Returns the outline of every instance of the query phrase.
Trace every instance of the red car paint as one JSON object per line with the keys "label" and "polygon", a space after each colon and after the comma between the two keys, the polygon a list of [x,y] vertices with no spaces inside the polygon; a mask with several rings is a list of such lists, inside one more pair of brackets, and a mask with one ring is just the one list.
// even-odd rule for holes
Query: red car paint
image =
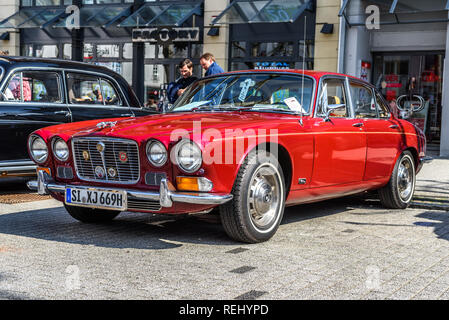
{"label": "red car paint", "polygon": [[[200,170],[192,174],[187,174],[169,161],[161,168],[154,168],[146,158],[145,147],[148,139],[156,139],[164,144],[169,154],[175,143],[170,141],[170,136],[173,131],[179,129],[188,130],[191,140],[195,141],[203,150],[208,147],[221,145],[224,151],[226,139],[207,139],[199,134],[194,134],[194,123],[201,121],[201,134],[207,129],[216,129],[224,138],[226,130],[275,130],[279,133],[276,140],[280,150],[287,155],[291,170],[284,173],[288,191],[286,205],[293,205],[323,200],[380,188],[388,183],[397,159],[404,150],[410,150],[414,154],[417,171],[421,168],[420,159],[425,156],[425,138],[421,131],[405,120],[396,119],[393,115],[387,119],[334,118],[327,122],[321,117],[314,116],[322,78],[332,76],[355,78],[334,73],[291,70],[276,70],[271,72],[304,75],[315,78],[313,105],[313,112],[309,115],[239,111],[217,112],[190,112],[154,115],[137,118],[97,120],[53,126],[38,130],[34,133],[44,139],[51,151],[51,139],[58,135],[70,145],[72,137],[101,137],[129,139],[138,142],[140,155],[140,182],[125,187],[140,190],[157,190],[157,187],[145,185],[144,174],[149,171],[166,173],[169,181],[176,187],[176,176],[204,176],[214,183],[211,193],[231,193],[240,165],[247,155],[256,145],[250,142],[246,145],[243,155],[231,164],[203,164]],[[86,185],[121,189],[123,185],[106,185],[100,182],[85,182],[75,177],[69,181],[55,177],[56,166],[74,167],[72,155],[65,164],[56,160],[50,151],[49,159],[40,167],[50,167],[54,181],[79,185]],[[175,204],[170,208],[163,208],[157,213],[168,213],[179,214],[210,209],[211,205]],[[95,126],[101,121],[117,121],[116,126],[100,129]],[[57,200],[64,201],[62,195],[52,194]],[[252,70],[251,73],[260,72],[266,73],[271,71],[263,70]],[[235,142],[233,152],[237,154]]]}

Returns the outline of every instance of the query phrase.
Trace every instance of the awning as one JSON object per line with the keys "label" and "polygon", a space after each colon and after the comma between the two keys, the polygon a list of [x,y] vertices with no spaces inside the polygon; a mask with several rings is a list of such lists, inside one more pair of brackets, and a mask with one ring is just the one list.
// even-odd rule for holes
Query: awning
{"label": "awning", "polygon": [[61,18],[67,15],[64,9],[37,9],[26,8],[19,11],[5,19],[0,22],[0,28],[43,28],[47,27],[57,21]]}
{"label": "awning", "polygon": [[362,6],[359,1],[344,0],[339,13],[339,17],[343,16],[350,27],[355,26],[365,26],[367,17],[372,13],[366,13],[365,10],[368,10],[370,5],[376,6],[379,10],[380,17],[379,22],[380,25],[398,24],[425,23],[449,22],[448,14],[449,6],[449,0],[374,0],[364,1]]}
{"label": "awning", "polygon": [[227,24],[263,23],[272,23],[293,22],[299,18],[303,14],[305,10],[313,10],[313,2],[310,0],[235,0],[216,18],[212,21],[212,25]]}
{"label": "awning", "polygon": [[202,15],[202,7],[203,1],[197,1],[199,2],[166,3],[162,2],[145,4],[134,13],[119,24],[118,27],[133,27],[156,26],[180,26],[194,15]]}
{"label": "awning", "polygon": [[[121,18],[131,15],[131,5],[127,6],[105,6],[97,7],[99,6],[91,7],[87,6],[80,9],[80,27],[99,27],[106,28],[115,24],[118,24]],[[65,19],[52,26],[55,27],[66,27],[66,23]]]}

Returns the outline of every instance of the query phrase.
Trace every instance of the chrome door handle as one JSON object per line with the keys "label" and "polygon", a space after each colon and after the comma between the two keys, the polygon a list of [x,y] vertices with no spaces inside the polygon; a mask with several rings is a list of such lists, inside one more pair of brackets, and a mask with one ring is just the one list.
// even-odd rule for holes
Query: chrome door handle
{"label": "chrome door handle", "polygon": [[359,128],[364,126],[364,124],[362,123],[357,123],[352,125],[354,126],[352,127],[358,127]]}
{"label": "chrome door handle", "polygon": [[68,111],[55,111],[54,114],[59,115],[65,115],[67,118],[70,114],[70,112]]}
{"label": "chrome door handle", "polygon": [[388,127],[391,129],[397,129],[400,127],[397,125],[392,125]]}

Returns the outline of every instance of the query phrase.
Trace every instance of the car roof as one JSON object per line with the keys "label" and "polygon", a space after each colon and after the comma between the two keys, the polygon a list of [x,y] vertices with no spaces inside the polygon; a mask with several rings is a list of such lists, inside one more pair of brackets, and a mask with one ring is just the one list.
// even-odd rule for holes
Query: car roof
{"label": "car roof", "polygon": [[6,69],[17,66],[19,64],[22,66],[47,67],[70,68],[75,68],[73,69],[81,68],[88,71],[100,71],[109,75],[116,74],[116,73],[106,67],[87,63],[61,59],[49,58],[24,57],[22,56],[0,56],[0,65]]}
{"label": "car roof", "polygon": [[292,73],[302,75],[302,74],[313,77],[317,80],[324,76],[334,76],[347,77],[369,84],[365,81],[359,78],[349,75],[334,72],[322,71],[309,70],[291,69],[255,69],[253,70],[242,70],[227,72],[226,74],[250,73],[260,72],[261,73]]}

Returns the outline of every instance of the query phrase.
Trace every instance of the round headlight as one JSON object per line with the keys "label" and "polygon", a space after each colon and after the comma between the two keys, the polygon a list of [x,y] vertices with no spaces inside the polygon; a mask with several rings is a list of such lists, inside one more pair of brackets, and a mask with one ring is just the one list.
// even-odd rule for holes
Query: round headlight
{"label": "round headlight", "polygon": [[202,153],[201,149],[197,145],[197,144],[192,141],[188,140],[183,140],[177,144],[174,150],[175,154],[175,160],[177,165],[184,171],[188,173],[193,173],[200,169],[202,162]]}
{"label": "round headlight", "polygon": [[166,164],[168,158],[168,154],[166,149],[164,145],[160,142],[155,140],[152,140],[147,143],[146,151],[148,160],[150,161],[150,163],[156,167],[161,167]]}
{"label": "round headlight", "polygon": [[31,156],[34,161],[40,164],[44,163],[48,158],[48,150],[47,146],[45,142],[41,137],[34,135],[30,138],[29,142],[29,146],[30,154]]}
{"label": "round headlight", "polygon": [[69,150],[68,146],[66,142],[60,138],[58,138],[53,141],[52,150],[53,148],[53,153],[56,158],[61,161],[67,161],[69,157]]}

